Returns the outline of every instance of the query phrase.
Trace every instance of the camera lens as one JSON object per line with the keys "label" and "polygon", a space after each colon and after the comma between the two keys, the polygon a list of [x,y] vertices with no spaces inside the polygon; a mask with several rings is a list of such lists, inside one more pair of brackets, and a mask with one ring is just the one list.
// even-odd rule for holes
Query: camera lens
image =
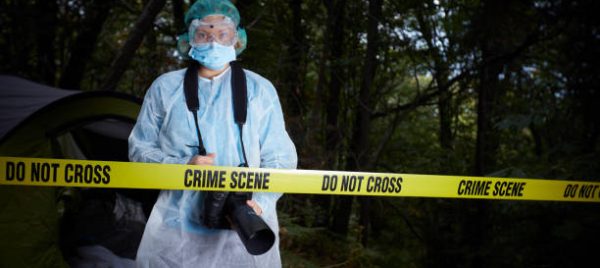
{"label": "camera lens", "polygon": [[233,226],[244,245],[249,253],[255,255],[260,255],[268,251],[273,245],[275,241],[275,235],[273,232],[260,216],[256,215],[253,209],[244,204],[243,206],[239,206],[232,212],[231,217],[233,222]]}
{"label": "camera lens", "polygon": [[[233,228],[237,233],[248,252],[254,255],[261,255],[268,251],[273,245],[275,241],[275,234],[260,216],[257,215],[253,209],[246,204],[246,201],[251,199],[253,193],[231,192],[207,192],[204,201],[204,222],[207,227],[211,228],[228,229]],[[225,214],[229,218],[230,224],[225,220]]]}

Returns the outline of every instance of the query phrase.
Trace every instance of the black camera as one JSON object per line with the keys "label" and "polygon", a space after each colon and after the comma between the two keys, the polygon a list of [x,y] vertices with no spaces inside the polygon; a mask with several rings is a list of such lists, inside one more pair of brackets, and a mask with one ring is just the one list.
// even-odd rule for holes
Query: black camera
{"label": "black camera", "polygon": [[252,192],[228,192],[211,191],[205,192],[203,214],[203,222],[207,227],[215,229],[232,229],[236,231],[249,254],[260,255],[266,252],[273,246],[275,239],[275,235],[268,225],[264,221],[261,217],[257,215],[253,209],[247,205],[246,201],[252,198]]}

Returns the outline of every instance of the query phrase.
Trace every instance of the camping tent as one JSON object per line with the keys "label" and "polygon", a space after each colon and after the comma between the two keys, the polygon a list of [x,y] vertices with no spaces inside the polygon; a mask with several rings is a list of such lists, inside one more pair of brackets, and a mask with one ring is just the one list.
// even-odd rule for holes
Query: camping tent
{"label": "camping tent", "polygon": [[0,76],[0,154],[4,155],[36,157],[55,157],[85,159],[96,159],[127,160],[126,148],[127,137],[133,126],[140,108],[140,102],[133,97],[123,94],[111,92],[86,92],[62,90],[41,85],[15,77],[5,76]]}
{"label": "camping tent", "polygon": [[[128,95],[111,92],[86,92],[58,89],[42,85],[12,76],[0,76],[0,155],[5,156],[108,160],[127,161],[127,138],[137,117],[140,107],[140,101]],[[52,187],[24,187],[2,186],[0,190],[0,261],[0,267],[64,267],[68,266],[64,258],[65,252],[61,251],[60,227],[66,210],[64,198],[69,196],[64,189]]]}

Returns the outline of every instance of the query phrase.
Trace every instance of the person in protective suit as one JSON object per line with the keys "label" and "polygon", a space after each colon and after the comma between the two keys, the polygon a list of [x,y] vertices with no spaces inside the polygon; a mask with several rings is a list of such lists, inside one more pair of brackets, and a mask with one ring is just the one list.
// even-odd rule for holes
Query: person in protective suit
{"label": "person in protective suit", "polygon": [[[245,49],[247,40],[245,31],[240,26],[240,15],[235,6],[227,0],[198,0],[190,8],[185,17],[188,32],[179,37],[178,50],[196,63],[187,68],[162,74],[152,84],[147,92],[136,124],[129,138],[129,157],[131,161],[199,165],[236,166],[246,164],[250,167],[294,169],[297,164],[297,156],[295,147],[286,131],[281,106],[275,88],[268,80],[253,72],[244,69],[247,89],[247,119],[240,138],[240,131],[234,121],[231,84],[232,74],[230,63]],[[137,267],[281,267],[276,208],[276,202],[281,197],[280,193],[254,193],[247,203],[267,224],[276,236],[274,245],[265,254],[253,255],[248,252],[234,230],[209,228],[202,222],[203,204],[206,192],[162,190],[148,220],[136,258]],[[199,108],[196,112],[198,129],[192,112],[188,109],[184,92],[185,72],[190,68],[197,74]],[[207,154],[200,153],[199,141],[203,144]]]}

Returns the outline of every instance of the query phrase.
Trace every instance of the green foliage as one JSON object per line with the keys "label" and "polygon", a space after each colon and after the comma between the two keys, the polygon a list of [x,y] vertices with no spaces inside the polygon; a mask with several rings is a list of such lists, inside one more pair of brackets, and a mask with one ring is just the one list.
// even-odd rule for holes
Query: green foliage
{"label": "green foliage", "polygon": [[352,239],[338,236],[323,228],[313,227],[307,227],[294,223],[295,219],[285,212],[279,214],[280,226],[280,245],[283,253],[283,262],[285,267],[369,267],[376,266],[375,260],[383,258],[379,252],[364,247],[358,242]]}
{"label": "green foliage", "polygon": [[[484,157],[475,153],[479,149],[491,159],[483,173],[501,177],[551,178],[573,180],[597,180],[600,173],[600,89],[600,57],[598,1],[486,1],[472,0],[450,1],[383,1],[377,29],[379,40],[375,52],[369,52],[368,23],[370,1],[315,0],[295,1],[256,0],[236,2],[248,34],[248,47],[240,57],[244,66],[268,78],[276,87],[285,112],[288,130],[298,149],[301,169],[343,169],[355,159],[361,159],[356,168],[371,171],[435,174],[473,175]],[[478,200],[414,199],[373,199],[368,216],[359,209],[362,201],[355,201],[350,211],[347,235],[333,234],[332,219],[341,214],[337,197],[318,201],[313,197],[290,195],[280,201],[281,245],[285,267],[574,267],[593,251],[583,245],[595,243],[600,236],[598,205],[544,203],[490,202]],[[104,83],[112,61],[119,52],[147,1],[114,1],[102,26],[89,58],[74,50],[77,39],[88,29],[81,26],[102,1],[4,1],[0,2],[0,35],[0,72],[19,75],[49,85],[58,85],[72,59],[83,56],[85,64],[79,90],[96,90]],[[120,81],[116,90],[142,97],[152,81],[161,73],[185,67],[185,63],[176,55],[176,37],[182,29],[176,29],[172,1],[167,1]],[[368,106],[369,122],[364,149],[355,151],[359,130],[358,112],[364,105]],[[368,53],[375,53],[374,79],[365,85]],[[481,110],[481,93],[493,88],[488,110]],[[340,92],[335,97],[331,86],[334,79],[341,81]],[[343,30],[341,40],[331,40],[336,27]],[[369,103],[359,95],[363,86],[368,87]],[[337,16],[343,16],[344,25],[331,25]],[[338,104],[339,113],[330,115],[328,108]],[[361,216],[370,218],[366,227],[360,220]],[[335,119],[333,125],[327,126],[328,115]],[[487,134],[480,130],[486,125],[491,128]],[[334,41],[343,41],[340,47],[333,46]],[[326,8],[341,3],[341,8]]]}

